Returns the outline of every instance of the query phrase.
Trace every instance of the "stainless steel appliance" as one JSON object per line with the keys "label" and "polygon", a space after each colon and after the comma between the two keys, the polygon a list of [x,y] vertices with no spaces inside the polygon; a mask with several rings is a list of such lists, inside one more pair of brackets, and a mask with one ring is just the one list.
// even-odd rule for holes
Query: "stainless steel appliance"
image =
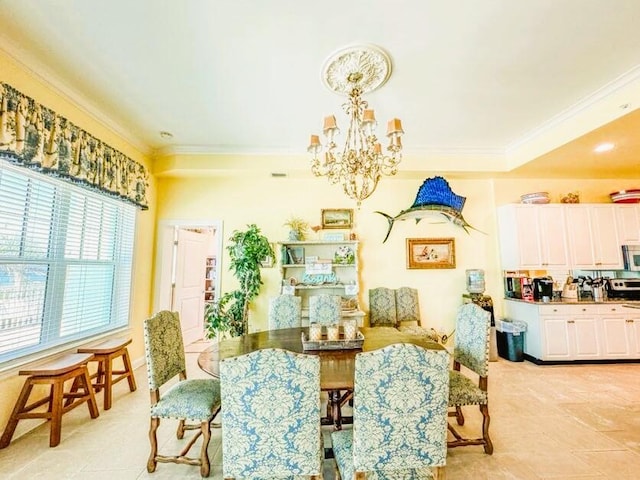
{"label": "stainless steel appliance", "polygon": [[604,283],[607,293],[607,297],[611,299],[612,298],[632,300],[640,300],[640,278],[636,279],[631,279],[613,278]]}
{"label": "stainless steel appliance", "polygon": [[623,245],[622,248],[624,262],[624,266],[625,270],[634,271],[640,271],[640,245]]}

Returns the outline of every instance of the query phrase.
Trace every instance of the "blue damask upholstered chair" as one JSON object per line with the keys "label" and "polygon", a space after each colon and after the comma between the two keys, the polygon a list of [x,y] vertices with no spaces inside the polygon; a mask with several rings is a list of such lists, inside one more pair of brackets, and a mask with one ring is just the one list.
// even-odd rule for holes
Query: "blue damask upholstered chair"
{"label": "blue damask upholstered chair", "polygon": [[[149,435],[151,446],[151,451],[147,464],[147,472],[154,472],[158,462],[169,462],[200,466],[201,477],[208,477],[210,472],[210,464],[207,452],[210,436],[211,421],[220,409],[220,383],[213,379],[187,379],[184,349],[178,312],[161,311],[144,322],[144,341],[149,385],[151,397],[151,422]],[[198,431],[178,455],[159,455],[156,433],[162,418],[170,418],[179,420],[177,435],[179,439],[183,439],[185,430],[197,429]],[[201,434],[202,442],[199,458],[187,457],[188,451]],[[180,379],[161,394],[160,389],[177,375]],[[194,423],[187,424],[186,419]]]}
{"label": "blue damask upholstered chair", "polygon": [[297,327],[301,327],[301,297],[289,294],[283,294],[269,299],[268,321],[270,330]]}
{"label": "blue damask upholstered chair", "polygon": [[445,350],[428,350],[414,344],[395,344],[378,350],[356,354],[355,366],[353,420],[353,429],[334,431],[331,436],[335,458],[342,480],[372,478],[384,480],[427,479],[435,478],[431,470],[434,466],[439,474],[444,474],[447,452],[447,409],[449,390],[449,368],[450,354]]}
{"label": "blue damask upholstered chair", "polygon": [[325,325],[339,323],[342,311],[341,304],[341,297],[338,295],[321,294],[319,295],[313,295],[309,297],[309,319],[310,323],[319,323]]}
{"label": "blue damask upholstered chair", "polygon": [[222,425],[223,478],[252,479],[280,478],[293,480],[300,477],[321,478],[324,450],[321,440],[320,413],[320,362],[317,356],[299,354],[279,349],[264,349],[244,355],[225,359],[220,362],[222,405],[221,421]]}
{"label": "blue damask upholstered chair", "polygon": [[[449,430],[456,439],[448,442],[449,447],[472,445],[483,445],[485,453],[493,454],[493,447],[489,434],[489,427],[490,419],[488,407],[488,380],[491,314],[475,304],[469,303],[459,307],[456,322],[456,331],[453,369],[450,373],[450,387],[449,406],[456,409],[449,412],[449,416],[455,416],[458,424],[463,426],[464,418],[461,407],[468,405],[478,405],[483,416],[482,437],[471,439],[462,437],[453,426],[449,424]],[[461,366],[465,367],[464,374]],[[465,374],[470,373],[473,378]]]}
{"label": "blue damask upholstered chair", "polygon": [[395,327],[397,324],[396,301],[395,290],[384,287],[378,287],[369,290],[369,320],[370,326],[386,326]]}
{"label": "blue damask upholstered chair", "polygon": [[420,313],[418,295],[418,290],[411,287],[400,287],[395,290],[396,310],[397,321],[401,326],[403,323],[410,322],[419,326],[420,323]]}

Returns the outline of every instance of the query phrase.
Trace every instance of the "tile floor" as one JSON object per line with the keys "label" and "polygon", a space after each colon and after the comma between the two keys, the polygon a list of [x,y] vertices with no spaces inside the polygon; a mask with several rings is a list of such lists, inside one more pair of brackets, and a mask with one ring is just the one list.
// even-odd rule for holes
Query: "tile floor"
{"label": "tile floor", "polygon": [[[493,456],[485,455],[481,446],[450,449],[446,471],[448,480],[521,480],[562,479],[581,480],[594,479],[623,480],[640,479],[640,364],[552,366],[537,366],[528,362],[516,363],[501,359],[490,366],[490,392],[491,434],[495,449]],[[0,451],[0,479],[72,479],[111,480],[200,478],[197,467],[161,463],[154,474],[146,473],[148,450],[148,398],[145,368],[136,369],[139,390],[130,394],[125,381],[116,385],[113,408],[91,421],[87,409],[81,406],[63,417],[62,442],[57,448],[48,448],[48,427],[43,425],[14,440],[9,447]],[[214,429],[209,449],[212,466],[211,479],[221,479],[220,430]],[[187,347],[188,371],[191,378],[207,376],[196,365],[197,353],[208,345],[203,342]],[[175,439],[175,423],[164,421],[159,430],[160,447],[169,448],[181,443]],[[468,412],[464,430],[479,429],[480,416],[475,407]],[[326,460],[325,479],[334,479],[333,460]]]}

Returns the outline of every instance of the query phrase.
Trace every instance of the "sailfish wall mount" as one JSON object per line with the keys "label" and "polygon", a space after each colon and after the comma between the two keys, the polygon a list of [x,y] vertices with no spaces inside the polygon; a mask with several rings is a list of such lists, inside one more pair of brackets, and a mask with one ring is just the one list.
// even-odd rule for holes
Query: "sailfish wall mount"
{"label": "sailfish wall mount", "polygon": [[385,217],[389,224],[387,233],[383,241],[383,244],[388,238],[393,226],[396,221],[403,221],[409,219],[415,219],[417,224],[421,219],[434,214],[443,216],[449,222],[464,229],[467,234],[470,229],[478,230],[470,225],[463,217],[462,212],[466,199],[465,197],[455,194],[450,187],[446,179],[440,176],[427,178],[420,187],[417,193],[416,198],[412,206],[407,209],[403,210],[395,216],[391,216],[385,213],[378,211],[375,212]]}

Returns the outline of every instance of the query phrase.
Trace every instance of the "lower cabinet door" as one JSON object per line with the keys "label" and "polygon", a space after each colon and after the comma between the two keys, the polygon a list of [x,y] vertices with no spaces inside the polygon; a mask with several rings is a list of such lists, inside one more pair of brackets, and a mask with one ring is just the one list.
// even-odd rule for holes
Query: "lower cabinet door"
{"label": "lower cabinet door", "polygon": [[596,317],[574,317],[568,321],[569,325],[569,330],[573,329],[574,335],[574,346],[573,359],[580,360],[589,360],[601,358],[601,352],[599,347],[598,320]]}
{"label": "lower cabinet door", "polygon": [[633,331],[629,328],[628,319],[623,315],[616,316],[610,315],[602,317],[602,350],[603,358],[614,359],[632,358],[631,343]]}
{"label": "lower cabinet door", "polygon": [[556,317],[541,317],[545,334],[544,355],[543,360],[558,361],[583,360],[591,360],[600,358],[601,354],[598,339],[597,319],[589,317],[569,317],[560,316]]}
{"label": "lower cabinet door", "polygon": [[541,316],[540,319],[542,323],[544,340],[543,345],[543,356],[542,360],[555,360],[562,361],[571,360],[571,352],[569,344],[570,340],[569,335],[567,319],[564,317],[549,317]]}

